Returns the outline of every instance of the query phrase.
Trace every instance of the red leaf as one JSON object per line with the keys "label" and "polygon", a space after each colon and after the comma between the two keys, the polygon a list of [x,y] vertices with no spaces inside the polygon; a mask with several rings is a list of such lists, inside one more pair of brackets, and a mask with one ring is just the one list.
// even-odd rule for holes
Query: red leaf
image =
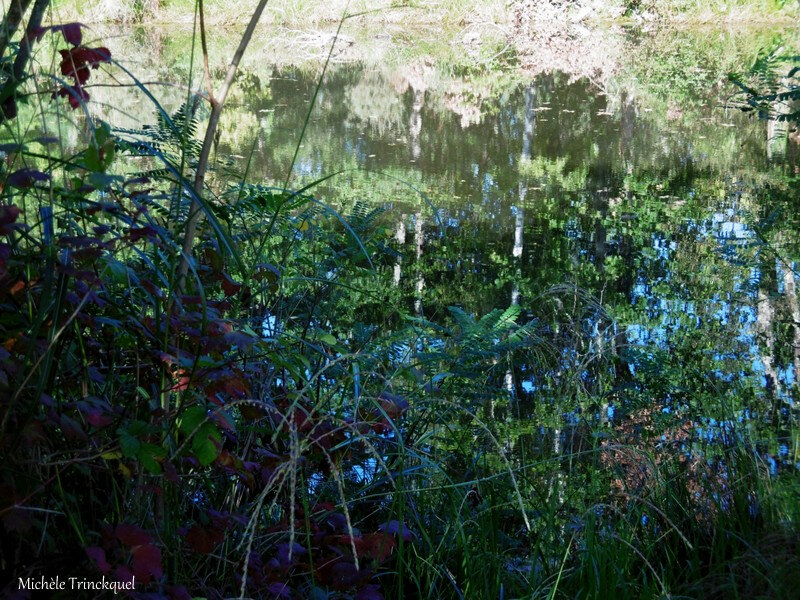
{"label": "red leaf", "polygon": [[105,427],[112,423],[113,419],[111,417],[104,414],[99,410],[93,410],[86,415],[86,418],[89,424],[99,429],[100,428]]}
{"label": "red leaf", "polygon": [[133,581],[134,574],[131,569],[126,566],[119,566],[115,571],[115,577],[119,582],[127,583]]}
{"label": "red leaf", "polygon": [[222,286],[222,288],[226,296],[231,296],[237,293],[243,285],[232,280],[230,276],[225,273],[220,273],[220,279]]}
{"label": "red leaf", "polygon": [[81,47],[73,49],[73,56],[76,56],[80,60],[92,66],[92,68],[97,68],[98,64],[104,62],[110,62],[111,56],[110,50],[105,47],[90,48],[86,47]]}
{"label": "red leaf", "polygon": [[385,561],[391,554],[396,546],[396,543],[393,537],[387,533],[382,533],[363,534],[360,546],[356,546],[360,556],[365,556],[380,562]]}
{"label": "red leaf", "polygon": [[172,463],[165,461],[162,465],[166,479],[170,482],[177,485],[181,482],[180,481],[177,471],[175,467]]}
{"label": "red leaf", "polygon": [[105,553],[103,549],[95,546],[85,548],[85,551],[88,557],[94,561],[99,569],[103,573],[108,573],[111,568],[110,564],[107,562]]}
{"label": "red leaf", "polygon": [[13,225],[19,217],[20,209],[14,205],[4,205],[0,207],[0,235],[9,235],[14,229]]}
{"label": "red leaf", "polygon": [[66,24],[60,26],[60,28],[66,41],[74,46],[80,46],[82,39],[81,23],[74,22]]}
{"label": "red leaf", "polygon": [[387,392],[383,392],[378,396],[378,400],[381,407],[390,419],[394,420],[407,411],[409,407],[409,403],[401,397]]}
{"label": "red leaf", "polygon": [[224,537],[223,532],[214,528],[206,529],[196,524],[190,528],[185,537],[186,541],[192,548],[196,552],[200,554],[209,554],[217,545],[223,541]]}
{"label": "red leaf", "polygon": [[103,47],[91,48],[80,46],[65,50],[66,49],[58,50],[62,58],[60,65],[61,73],[66,76],[77,78],[76,71],[80,69],[91,67],[92,68],[97,68],[101,62],[110,62],[110,53],[108,49]]}
{"label": "red leaf", "polygon": [[77,109],[82,103],[88,101],[90,97],[88,93],[81,86],[62,86],[58,92],[58,96],[67,97],[70,105],[73,109]]}
{"label": "red leaf", "polygon": [[[9,174],[6,181],[8,185],[19,188],[31,188],[36,181],[46,181],[51,178],[48,174],[32,169],[21,169]],[[4,207],[0,223],[7,218],[14,217],[10,222],[14,221],[19,213],[19,209],[15,206]],[[16,213],[10,210],[16,208]]]}
{"label": "red leaf", "polygon": [[133,547],[152,543],[153,539],[148,533],[136,526],[130,524],[122,523],[116,527],[115,533],[118,540],[123,544],[127,546]]}
{"label": "red leaf", "polygon": [[163,575],[161,552],[159,548],[151,544],[147,544],[133,548],[132,553],[132,569],[137,578],[141,578],[144,583],[149,582],[151,577],[159,580]]}

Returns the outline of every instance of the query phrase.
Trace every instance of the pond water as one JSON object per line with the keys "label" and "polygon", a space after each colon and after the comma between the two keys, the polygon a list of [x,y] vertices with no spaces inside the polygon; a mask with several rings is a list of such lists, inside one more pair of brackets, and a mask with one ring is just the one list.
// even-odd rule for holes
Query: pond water
{"label": "pond water", "polygon": [[[598,81],[558,71],[528,76],[509,63],[482,70],[448,69],[434,59],[420,58],[408,63],[359,60],[332,63],[318,87],[321,66],[250,63],[224,116],[217,154],[224,164],[212,176],[218,184],[247,172],[247,180],[280,186],[289,175],[295,188],[337,172],[310,191],[346,217],[377,210],[391,251],[375,269],[386,298],[373,306],[372,320],[390,328],[401,311],[442,322],[454,305],[478,317],[496,308],[519,306],[531,319],[551,291],[579,297],[593,307],[574,319],[595,358],[606,366],[557,387],[564,401],[561,421],[528,419],[527,433],[535,438],[562,432],[581,418],[612,423],[634,405],[652,404],[661,415],[679,411],[694,423],[697,440],[711,442],[742,431],[753,432],[772,469],[800,467],[800,442],[790,423],[796,418],[800,364],[800,313],[796,285],[800,254],[797,202],[793,189],[800,153],[783,123],[753,119],[724,103],[733,89],[712,78],[695,77],[708,66],[691,60],[671,70],[666,84],[620,77]],[[520,413],[536,414],[546,386],[524,363],[502,374],[510,397],[521,399]],[[588,388],[605,403],[578,406],[579,388]],[[704,42],[701,34],[694,39],[695,51]]]}

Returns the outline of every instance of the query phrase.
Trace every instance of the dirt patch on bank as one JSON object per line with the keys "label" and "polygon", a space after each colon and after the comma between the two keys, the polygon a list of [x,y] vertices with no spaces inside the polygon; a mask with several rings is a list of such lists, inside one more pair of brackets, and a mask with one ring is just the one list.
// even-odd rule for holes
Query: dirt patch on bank
{"label": "dirt patch on bank", "polygon": [[[512,40],[519,53],[521,68],[532,75],[554,71],[561,71],[573,79],[587,78],[602,87],[617,72],[624,47],[623,29],[617,25],[598,25],[596,20],[600,13],[596,2],[576,2],[529,0],[521,0],[512,4]],[[620,11],[609,16],[622,16]]]}

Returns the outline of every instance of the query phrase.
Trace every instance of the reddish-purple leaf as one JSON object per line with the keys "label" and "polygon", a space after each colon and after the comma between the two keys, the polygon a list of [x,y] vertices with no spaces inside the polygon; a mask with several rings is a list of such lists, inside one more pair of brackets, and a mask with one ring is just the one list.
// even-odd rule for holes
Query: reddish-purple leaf
{"label": "reddish-purple leaf", "polygon": [[177,471],[174,465],[170,462],[165,461],[162,465],[166,479],[171,483],[178,485],[180,481]]}
{"label": "reddish-purple leaf", "polygon": [[84,441],[89,439],[78,422],[67,415],[62,415],[57,419],[62,432],[67,439],[72,440],[80,440]]}
{"label": "reddish-purple leaf", "polygon": [[[277,557],[280,563],[287,566],[296,560],[299,555],[307,554],[307,550],[303,546],[296,542],[292,544],[286,543],[279,544],[277,550]],[[290,548],[291,550],[291,561],[290,558]]]}
{"label": "reddish-purple leaf", "polygon": [[391,520],[386,523],[379,526],[378,529],[388,534],[396,536],[400,535],[404,541],[408,542],[412,540],[414,536],[413,532],[404,524],[396,520]]}
{"label": "reddish-purple leaf", "polygon": [[119,581],[124,583],[133,582],[134,574],[129,567],[123,565],[118,567],[115,571],[115,578]]}
{"label": "reddish-purple leaf", "polygon": [[185,587],[181,586],[172,586],[166,585],[165,589],[167,593],[172,600],[191,600],[192,596],[188,592]]}
{"label": "reddish-purple leaf", "polygon": [[195,524],[189,530],[185,536],[186,541],[192,548],[196,552],[200,554],[208,554],[213,551],[216,546],[223,541],[224,537],[221,531],[207,529]]}
{"label": "reddish-purple leaf", "polygon": [[220,279],[222,286],[222,288],[226,296],[231,296],[237,293],[241,288],[242,284],[235,282],[230,276],[223,272],[220,275]]}
{"label": "reddish-purple leaf", "polygon": [[376,584],[368,584],[362,588],[357,592],[355,596],[355,600],[384,600],[384,597],[380,591],[380,586]]}
{"label": "reddish-purple leaf", "polygon": [[378,397],[379,404],[388,417],[393,420],[399,417],[409,409],[409,402],[397,395],[386,392],[382,392]]}
{"label": "reddish-purple leaf", "polygon": [[361,543],[356,546],[360,556],[366,556],[380,562],[382,562],[390,556],[397,544],[396,543],[393,536],[388,533],[382,532],[366,534],[361,537]]}
{"label": "reddish-purple leaf", "polygon": [[82,39],[81,23],[74,22],[66,24],[60,26],[60,28],[66,41],[74,46],[80,46]]}
{"label": "reddish-purple leaf", "polygon": [[78,85],[74,86],[63,86],[58,90],[57,95],[63,97],[67,97],[71,108],[76,109],[84,102],[88,101],[90,99],[90,95],[83,88]]}
{"label": "reddish-purple leaf", "polygon": [[102,573],[107,573],[111,570],[111,566],[107,561],[105,553],[102,548],[95,546],[85,548],[85,551],[88,557],[93,560]]}
{"label": "reddish-purple leaf", "polygon": [[331,513],[325,518],[325,522],[335,531],[345,531],[347,528],[347,519],[344,514],[340,513]]}
{"label": "reddish-purple leaf", "polygon": [[101,62],[110,62],[110,51],[105,47],[91,48],[80,46],[65,50],[66,49],[58,50],[62,58],[60,65],[61,73],[66,76],[72,77],[77,80],[81,77],[77,73],[78,70],[98,67]]}
{"label": "reddish-purple leaf", "polygon": [[143,238],[150,239],[157,239],[157,232],[153,227],[149,226],[145,226],[143,227],[134,227],[130,228],[129,233],[129,238],[131,242],[135,242]]}
{"label": "reddish-purple leaf", "polygon": [[276,582],[268,585],[267,590],[271,597],[275,599],[286,599],[291,598],[291,589],[286,583]]}
{"label": "reddish-purple leaf", "polygon": [[7,180],[8,185],[19,188],[31,188],[36,181],[46,181],[51,178],[48,174],[32,169],[23,168],[8,175]]}
{"label": "reddish-purple leaf", "polygon": [[113,419],[109,416],[104,414],[98,409],[94,409],[86,414],[86,418],[88,423],[94,427],[99,428],[105,427],[112,423]]}
{"label": "reddish-purple leaf", "polygon": [[31,28],[27,31],[30,41],[40,41],[43,37],[51,28],[49,27],[44,27],[40,26]]}
{"label": "reddish-purple leaf", "polygon": [[45,34],[49,31],[55,33],[60,31],[63,35],[66,41],[74,46],[80,46],[82,39],[81,23],[75,22],[67,24],[43,27],[41,26],[33,28],[29,31],[29,35],[32,41],[40,41]]}
{"label": "reddish-purple leaf", "polygon": [[95,383],[100,384],[104,384],[106,380],[105,376],[93,365],[88,367],[88,373],[91,380]]}
{"label": "reddish-purple leaf", "polygon": [[2,524],[4,529],[10,533],[24,533],[32,527],[33,523],[31,516],[31,511],[17,508],[12,508],[10,509],[4,509],[5,511],[2,517]]}
{"label": "reddish-purple leaf", "polygon": [[353,563],[341,561],[334,564],[330,569],[330,582],[332,586],[338,589],[346,589],[351,587],[357,583],[362,577],[363,573],[357,569]]}
{"label": "reddish-purple leaf", "polygon": [[257,340],[253,337],[242,332],[235,331],[224,334],[224,339],[228,344],[237,346],[240,349],[246,349],[253,345]]}
{"label": "reddish-purple leaf", "polygon": [[132,550],[132,568],[135,575],[145,583],[149,582],[151,577],[157,580],[163,576],[162,559],[160,549],[152,544],[139,545]]}
{"label": "reddish-purple leaf", "polygon": [[15,99],[13,95],[11,95],[0,103],[0,123],[5,119],[14,119],[17,115],[17,108]]}
{"label": "reddish-purple leaf", "polygon": [[8,235],[14,230],[14,224],[19,216],[20,210],[16,205],[2,205],[0,208],[0,235]]}
{"label": "reddish-purple leaf", "polygon": [[139,527],[126,523],[122,523],[117,526],[115,532],[117,539],[124,545],[132,547],[149,544],[153,541],[151,536]]}

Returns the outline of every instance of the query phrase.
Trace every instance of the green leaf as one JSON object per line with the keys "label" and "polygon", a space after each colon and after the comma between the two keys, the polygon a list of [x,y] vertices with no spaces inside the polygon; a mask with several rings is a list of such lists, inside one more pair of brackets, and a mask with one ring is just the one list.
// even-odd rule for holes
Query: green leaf
{"label": "green leaf", "polygon": [[207,417],[206,411],[203,407],[195,405],[190,407],[183,412],[178,422],[178,427],[181,432],[188,435],[193,433],[198,427]]}
{"label": "green leaf", "polygon": [[137,456],[141,445],[138,439],[133,436],[126,430],[120,429],[118,432],[120,436],[120,447],[123,455],[128,458],[133,458]]}
{"label": "green leaf", "polygon": [[221,442],[221,435],[215,426],[210,423],[205,423],[200,428],[193,439],[192,444],[192,451],[202,466],[207,466],[213,462],[217,457],[219,453],[219,444],[214,442]]}
{"label": "green leaf", "polygon": [[109,187],[114,183],[120,183],[124,182],[124,177],[116,175],[111,175],[101,172],[91,172],[86,181],[92,186],[99,189],[104,189]]}
{"label": "green leaf", "polygon": [[162,470],[160,463],[157,459],[166,457],[166,450],[161,446],[144,442],[141,446],[138,453],[138,459],[144,468],[151,473],[156,474],[160,474]]}
{"label": "green leaf", "polygon": [[337,344],[337,340],[332,334],[325,332],[317,332],[317,339],[321,342],[329,346],[334,346]]}
{"label": "green leaf", "polygon": [[129,271],[128,267],[119,261],[111,257],[107,262],[105,272],[110,280],[119,284],[126,284],[129,280]]}

